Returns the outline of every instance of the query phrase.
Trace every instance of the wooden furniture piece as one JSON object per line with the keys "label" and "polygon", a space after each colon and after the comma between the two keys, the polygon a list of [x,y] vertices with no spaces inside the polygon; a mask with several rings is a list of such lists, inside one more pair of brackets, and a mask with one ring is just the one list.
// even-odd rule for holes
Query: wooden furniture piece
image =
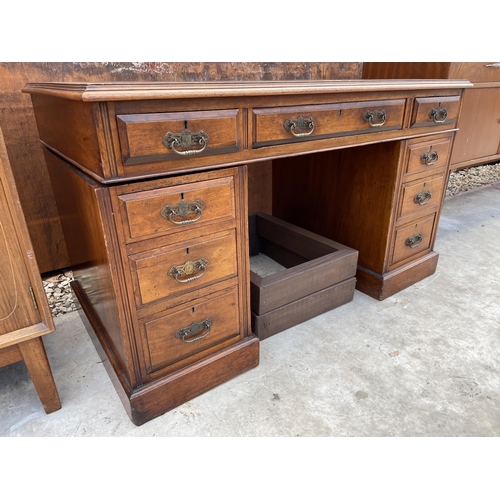
{"label": "wooden furniture piece", "polygon": [[251,256],[264,255],[286,268],[263,277],[250,269],[250,291],[252,331],[262,340],[353,300],[355,288],[358,252],[341,244],[315,234],[264,213],[259,212],[249,217],[249,247]]}
{"label": "wooden furniture piece", "polygon": [[[248,224],[248,199],[254,211],[261,202],[274,216],[359,251],[357,288],[380,300],[434,273],[439,257],[433,250],[447,170],[463,89],[472,86],[467,80],[381,81],[347,81],[168,83],[140,84],[32,83],[23,90],[30,93],[61,219],[75,280],[73,286],[110,374],[133,423],[140,424],[259,364],[259,341],[250,328]],[[255,170],[258,181],[248,182]],[[247,190],[250,184],[260,195]],[[273,199],[263,201],[262,192]]]}
{"label": "wooden furniture piece", "polygon": [[375,79],[386,78],[432,78],[467,79],[474,84],[473,88],[466,89],[464,93],[462,108],[450,163],[450,170],[456,170],[499,161],[500,157],[500,63],[476,62],[432,62],[400,63],[394,62],[386,63],[371,62],[363,64],[363,78],[371,78]]}
{"label": "wooden furniture piece", "polygon": [[0,367],[20,361],[24,361],[46,413],[50,413],[61,408],[60,401],[41,336],[54,331],[54,325],[29,237],[27,228],[21,208],[1,129],[0,130],[0,305]]}
{"label": "wooden furniture piece", "polygon": [[119,81],[139,82],[144,81],[192,81],[249,80],[356,79],[361,78],[362,62],[326,62],[322,63],[298,62],[148,62],[0,62],[0,125],[3,129],[5,140],[32,243],[37,259],[37,263],[41,273],[46,273],[64,268],[70,265],[55,201],[46,164],[38,142],[38,133],[29,95],[20,92],[25,84],[31,81],[45,82],[56,81],[96,81],[100,82]]}

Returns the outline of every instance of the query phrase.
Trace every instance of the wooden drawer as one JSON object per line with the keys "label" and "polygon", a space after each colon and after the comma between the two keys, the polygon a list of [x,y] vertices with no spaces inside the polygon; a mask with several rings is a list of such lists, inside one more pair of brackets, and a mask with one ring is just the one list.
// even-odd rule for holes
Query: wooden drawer
{"label": "wooden drawer", "polygon": [[416,98],[414,105],[411,122],[411,127],[433,126],[437,126],[445,124],[448,125],[453,124],[457,119],[459,110],[460,96],[444,96],[436,97]]}
{"label": "wooden drawer", "polygon": [[147,238],[175,233],[183,230],[233,219],[235,215],[234,178],[230,176],[216,179],[149,190],[117,195],[119,201],[125,238],[126,243]]}
{"label": "wooden drawer", "polygon": [[207,297],[202,300],[190,302],[176,309],[172,313],[162,316],[144,319],[141,324],[144,358],[148,375],[161,369],[160,375],[180,368],[196,361],[214,352],[238,341],[241,337],[239,319],[239,308],[237,287]]}
{"label": "wooden drawer", "polygon": [[408,148],[409,152],[407,166],[405,174],[412,174],[423,173],[440,168],[444,170],[448,163],[451,142],[449,137],[442,139],[432,139],[425,142],[421,142],[409,143]]}
{"label": "wooden drawer", "polygon": [[[405,100],[401,99],[391,100],[356,102],[348,102],[329,104],[265,108],[253,108],[253,148],[272,145],[291,143],[301,140],[310,140],[327,138],[337,136],[368,133],[384,130],[394,130],[402,128]],[[371,114],[369,119],[367,113]]]}
{"label": "wooden drawer", "polygon": [[406,183],[402,187],[398,218],[403,218],[407,216],[417,217],[426,212],[432,211],[436,211],[440,205],[443,192],[443,188],[445,176],[444,173],[437,176],[414,182]]}
{"label": "wooden drawer", "polygon": [[209,239],[197,239],[184,242],[180,244],[150,250],[129,256],[134,284],[136,305],[140,307],[161,299],[186,293],[237,275],[236,242],[235,230],[213,234]]}
{"label": "wooden drawer", "polygon": [[419,254],[424,253],[430,249],[433,231],[436,217],[436,212],[428,216],[400,227],[396,229],[396,232],[391,262],[391,265],[399,263]]}
{"label": "wooden drawer", "polygon": [[[353,299],[358,256],[358,251],[331,240],[315,234],[264,213],[258,213],[249,217],[250,254],[255,257],[251,261],[250,284],[251,296],[252,330],[262,340],[291,327],[350,301]],[[262,261],[263,255],[272,268],[277,264],[285,268],[271,273],[262,272],[262,266],[256,265],[255,259]]]}
{"label": "wooden drawer", "polygon": [[241,112],[237,109],[164,113],[120,114],[116,116],[123,165],[129,165],[183,158],[189,163],[189,158],[210,155],[234,152],[240,149]]}

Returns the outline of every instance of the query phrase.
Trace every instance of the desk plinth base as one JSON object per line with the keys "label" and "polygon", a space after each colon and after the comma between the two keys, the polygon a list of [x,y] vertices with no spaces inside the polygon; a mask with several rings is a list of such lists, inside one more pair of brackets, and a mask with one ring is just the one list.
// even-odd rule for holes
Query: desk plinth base
{"label": "desk plinth base", "polygon": [[190,366],[137,388],[131,388],[121,372],[110,349],[104,339],[100,324],[77,281],[72,281],[71,285],[80,305],[80,315],[99,355],[129,417],[134,424],[139,426],[155,418],[237,376],[248,370],[256,367],[259,363],[259,339],[252,334],[239,342]]}
{"label": "desk plinth base", "polygon": [[380,275],[360,266],[358,268],[356,276],[357,280],[356,287],[359,291],[379,300],[383,300],[433,274],[436,269],[439,255],[433,251],[421,258],[403,266],[393,271]]}

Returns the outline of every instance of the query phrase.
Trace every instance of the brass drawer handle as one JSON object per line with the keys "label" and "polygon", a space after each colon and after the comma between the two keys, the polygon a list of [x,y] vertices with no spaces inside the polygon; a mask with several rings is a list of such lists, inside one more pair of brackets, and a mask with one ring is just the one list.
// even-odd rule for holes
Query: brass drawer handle
{"label": "brass drawer handle", "polygon": [[[284,126],[285,130],[290,133],[296,137],[303,137],[311,135],[314,130],[315,125],[315,121],[312,117],[306,118],[298,115],[297,119],[293,119],[289,118],[284,122]],[[303,132],[303,130],[308,130],[307,132]]]}
{"label": "brass drawer handle", "polygon": [[428,166],[431,166],[437,163],[439,156],[437,151],[431,151],[425,153],[421,155],[420,159],[422,163]]}
{"label": "brass drawer handle", "polygon": [[[205,132],[201,130],[197,133],[190,132],[187,128],[187,122],[186,127],[182,133],[176,134],[169,132],[163,137],[162,141],[165,146],[181,156],[190,156],[202,153],[205,149],[209,141],[209,137]],[[196,145],[200,145],[201,149],[189,149]],[[183,149],[182,151],[175,148],[179,147]]]}
{"label": "brass drawer handle", "polygon": [[426,204],[430,201],[431,197],[431,192],[429,190],[416,194],[414,198],[414,202],[417,203],[422,206]]}
{"label": "brass drawer handle", "polygon": [[[181,283],[188,283],[200,278],[203,276],[209,263],[208,259],[202,258],[196,261],[188,261],[181,265],[175,265],[170,268],[167,274],[178,282]],[[184,276],[189,276],[188,278],[180,279]],[[199,274],[192,275],[197,272]]]}
{"label": "brass drawer handle", "polygon": [[[182,201],[178,204],[173,206],[167,205],[160,211],[160,215],[167,219],[174,224],[179,225],[190,224],[196,222],[202,217],[203,211],[206,207],[205,203],[201,200],[198,199],[193,202]],[[189,214],[197,214],[195,218],[186,219]],[[184,219],[186,220],[177,221],[172,218],[175,217]]]}
{"label": "brass drawer handle", "polygon": [[439,106],[438,108],[432,108],[429,114],[430,119],[432,119],[434,123],[438,123],[437,124],[445,122],[447,117],[447,111],[446,109]]}
{"label": "brass drawer handle", "polygon": [[405,244],[411,248],[415,248],[416,247],[421,243],[423,238],[422,233],[420,233],[406,239]]}
{"label": "brass drawer handle", "polygon": [[[213,320],[211,318],[207,318],[201,322],[194,322],[190,325],[186,327],[181,328],[175,333],[175,337],[187,343],[195,342],[204,338],[210,333],[210,329],[213,324]],[[196,336],[200,332],[206,331],[206,333]]]}
{"label": "brass drawer handle", "polygon": [[384,110],[380,111],[376,110],[372,111],[368,111],[363,115],[363,119],[372,127],[379,127],[385,124],[386,120],[386,114]]}

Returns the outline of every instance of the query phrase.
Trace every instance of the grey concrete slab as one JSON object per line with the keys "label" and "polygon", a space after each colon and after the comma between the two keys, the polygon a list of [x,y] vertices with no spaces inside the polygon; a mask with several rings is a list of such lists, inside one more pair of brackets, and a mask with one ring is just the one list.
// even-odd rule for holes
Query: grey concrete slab
{"label": "grey concrete slab", "polygon": [[500,256],[500,184],[450,198],[445,201],[435,248],[440,255],[437,271],[434,275],[382,302],[356,291],[352,302],[261,342],[260,366],[138,428],[130,422],[77,313],[71,313],[56,319],[56,332],[45,337],[45,343],[62,403],[62,409],[50,415],[44,413],[25,367],[20,363],[0,369],[0,436],[412,436],[500,436]]}

